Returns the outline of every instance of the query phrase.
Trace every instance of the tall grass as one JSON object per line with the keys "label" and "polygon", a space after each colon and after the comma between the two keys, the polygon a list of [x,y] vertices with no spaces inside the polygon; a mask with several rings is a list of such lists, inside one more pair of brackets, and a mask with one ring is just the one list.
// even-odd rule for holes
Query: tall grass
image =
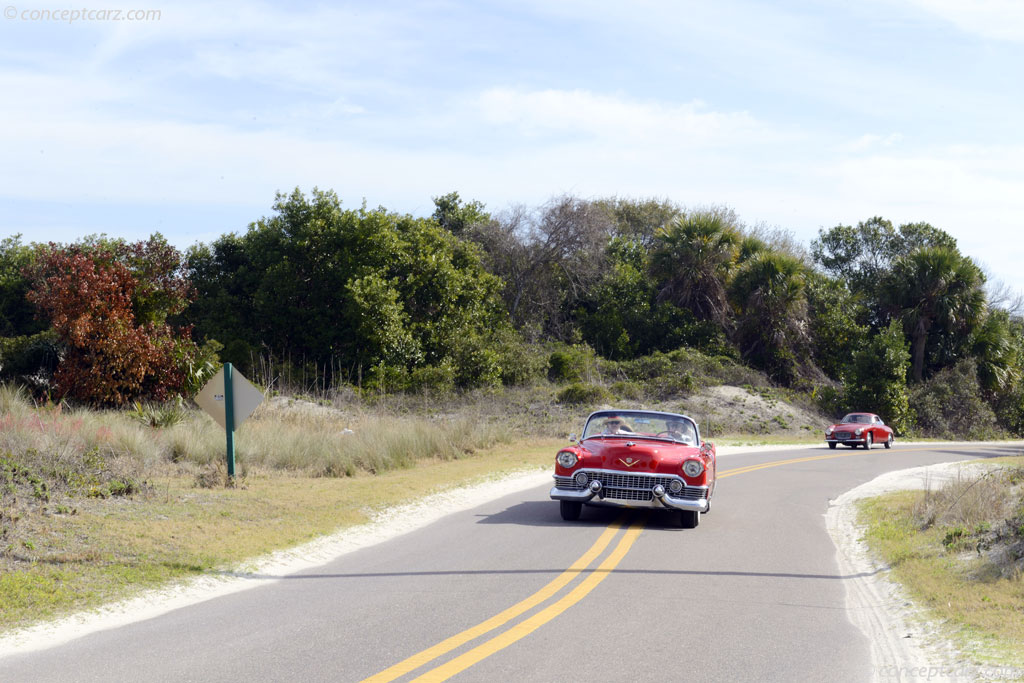
{"label": "tall grass", "polygon": [[[370,414],[298,401],[293,409],[279,401],[262,406],[236,433],[236,458],[249,468],[292,471],[315,476],[352,476],[359,472],[374,473],[411,466],[419,460],[456,458],[494,444],[509,442],[517,432],[511,423],[482,413],[462,412],[451,415],[419,416],[411,414]],[[50,409],[34,407],[22,391],[0,386],[0,451],[31,461],[46,472],[100,469],[113,475],[138,478],[165,463],[205,466],[220,461],[225,455],[225,432],[209,417],[196,409],[184,409],[180,419],[166,428],[153,427],[130,412]]]}

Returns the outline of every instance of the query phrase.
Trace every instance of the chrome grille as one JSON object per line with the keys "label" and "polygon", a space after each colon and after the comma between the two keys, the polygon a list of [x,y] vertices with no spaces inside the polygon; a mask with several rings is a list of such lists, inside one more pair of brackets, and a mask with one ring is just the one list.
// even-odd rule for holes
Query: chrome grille
{"label": "chrome grille", "polygon": [[[653,488],[660,483],[668,491],[670,482],[681,478],[664,475],[642,475],[603,471],[587,471],[587,485],[579,486],[572,477],[554,476],[556,487],[569,490],[583,490],[589,487],[590,481],[599,480],[602,484],[601,495],[606,498],[622,500],[649,501],[653,500]],[[673,498],[696,499],[707,498],[707,490],[703,487],[684,486],[684,490],[679,493],[669,493]]]}
{"label": "chrome grille", "polygon": [[839,439],[848,439],[852,436],[851,432],[847,431],[838,431],[834,433],[834,438]]}

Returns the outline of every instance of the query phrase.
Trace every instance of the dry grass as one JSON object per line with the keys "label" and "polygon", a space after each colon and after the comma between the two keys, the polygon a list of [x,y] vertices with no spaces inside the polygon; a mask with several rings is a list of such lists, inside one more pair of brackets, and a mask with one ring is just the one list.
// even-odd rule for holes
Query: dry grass
{"label": "dry grass", "polygon": [[366,522],[374,512],[462,484],[550,462],[558,442],[542,441],[494,448],[455,460],[421,460],[410,467],[374,476],[362,473],[346,478],[312,477],[251,468],[239,486],[202,488],[194,485],[200,467],[185,463],[165,467],[165,473],[154,478],[146,494],[107,500],[82,498],[60,514],[52,508],[32,523],[33,561],[16,563],[9,556],[0,577],[0,631],[120,599],[173,580],[210,571],[234,568],[249,558],[295,545],[352,525]]}
{"label": "dry grass", "polygon": [[892,567],[893,576],[940,620],[949,626],[962,648],[980,659],[1013,666],[1024,666],[1024,553],[1024,457],[1005,460],[989,473],[961,478],[935,490],[896,493],[862,502],[862,519],[868,524],[868,543]]}

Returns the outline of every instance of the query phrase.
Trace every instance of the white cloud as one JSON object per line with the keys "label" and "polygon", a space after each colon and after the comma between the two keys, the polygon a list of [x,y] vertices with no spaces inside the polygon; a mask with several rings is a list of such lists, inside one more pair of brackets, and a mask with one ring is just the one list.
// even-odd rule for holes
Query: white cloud
{"label": "white cloud", "polygon": [[542,90],[526,91],[507,88],[491,88],[482,93],[478,101],[480,115],[485,123],[511,128],[526,138],[556,136],[571,139],[585,137],[594,142],[616,146],[639,143],[648,145],[697,147],[732,146],[746,142],[767,143],[779,139],[779,132],[768,129],[747,112],[712,112],[700,101],[681,104],[671,104],[654,101],[637,101],[622,97],[579,90]]}
{"label": "white cloud", "polygon": [[1024,41],[1024,4],[1016,0],[908,0],[911,4],[927,11],[957,26],[960,30],[986,38],[1017,42]]}

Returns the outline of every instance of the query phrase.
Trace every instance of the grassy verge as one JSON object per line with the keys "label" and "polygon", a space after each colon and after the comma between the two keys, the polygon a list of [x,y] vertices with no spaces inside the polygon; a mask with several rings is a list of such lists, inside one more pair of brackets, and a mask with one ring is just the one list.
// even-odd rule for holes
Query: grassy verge
{"label": "grassy verge", "polygon": [[33,528],[22,530],[21,539],[30,543],[6,558],[5,572],[0,573],[0,631],[86,609],[179,579],[234,566],[254,556],[289,547],[370,519],[374,511],[413,500],[439,491],[505,473],[548,464],[561,440],[531,441],[492,448],[452,460],[421,460],[406,468],[375,475],[359,473],[351,477],[320,477],[251,469],[239,487],[199,488],[194,471],[169,469],[151,480],[146,493],[114,499],[79,497],[26,521]]}
{"label": "grassy verge", "polygon": [[892,567],[892,576],[947,629],[962,651],[981,662],[1024,668],[1024,577],[1024,456],[988,461],[995,469],[986,474],[962,478],[936,490],[898,492],[860,502],[861,521],[867,525],[866,542]]}

